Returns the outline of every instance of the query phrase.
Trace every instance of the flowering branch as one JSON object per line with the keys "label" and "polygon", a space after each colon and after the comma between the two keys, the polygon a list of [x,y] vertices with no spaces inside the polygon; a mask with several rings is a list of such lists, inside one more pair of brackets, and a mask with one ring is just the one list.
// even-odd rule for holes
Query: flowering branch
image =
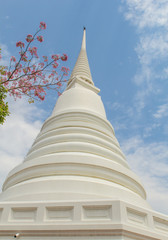
{"label": "flowering branch", "polygon": [[43,36],[39,35],[40,31],[46,29],[46,24],[43,22],[41,22],[39,28],[34,35],[28,34],[26,38],[27,45],[25,47],[25,43],[20,41],[15,44],[20,50],[19,54],[20,56],[18,62],[14,56],[11,57],[9,68],[1,72],[1,77],[0,82],[7,90],[10,96],[14,96],[14,98],[21,98],[22,95],[26,95],[33,96],[37,99],[44,100],[46,93],[46,89],[53,89],[53,85],[58,87],[54,88],[59,94],[59,89],[61,88],[62,84],[67,79],[64,79],[60,76],[67,77],[69,69],[63,66],[60,70],[62,74],[59,76],[56,70],[59,67],[58,60],[67,61],[67,56],[68,55],[64,54],[60,56],[56,54],[51,56],[50,62],[48,56],[43,56],[43,61],[39,63],[39,57],[37,53],[37,46],[30,47],[34,41],[43,42]]}
{"label": "flowering branch", "polygon": [[[6,91],[11,96],[15,98],[20,98],[24,95],[29,97],[29,102],[34,102],[34,100],[44,100],[46,95],[46,90],[52,89],[57,91],[58,95],[61,95],[60,90],[63,83],[67,81],[66,78],[68,75],[69,69],[65,67],[60,67],[60,75],[56,70],[58,69],[60,61],[67,61],[67,57],[66,53],[61,56],[57,54],[52,55],[50,58],[46,56],[42,56],[42,61],[40,61],[37,51],[37,47],[31,45],[36,42],[42,43],[44,40],[43,36],[39,35],[41,31],[46,29],[46,23],[40,21],[40,26],[34,35],[28,34],[26,38],[26,43],[19,41],[16,44],[16,46],[19,50],[19,55],[18,62],[15,56],[11,56],[9,67],[4,67],[0,66],[0,91],[5,93],[1,95],[6,97]],[[1,96],[0,103],[0,111],[3,100],[5,100]],[[0,123],[4,122],[0,120]],[[0,58],[1,60],[1,53]]]}

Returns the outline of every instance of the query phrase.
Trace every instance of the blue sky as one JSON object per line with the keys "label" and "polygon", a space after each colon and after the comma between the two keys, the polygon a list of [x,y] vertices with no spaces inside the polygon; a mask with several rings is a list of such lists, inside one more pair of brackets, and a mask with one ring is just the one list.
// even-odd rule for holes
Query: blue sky
{"label": "blue sky", "polygon": [[[54,53],[67,53],[68,57],[67,66],[72,70],[78,55],[81,43],[83,26],[86,26],[87,46],[87,52],[93,80],[96,86],[101,89],[100,94],[104,103],[108,119],[112,124],[114,128],[122,149],[126,156],[130,166],[140,177],[147,191],[148,200],[155,210],[168,214],[168,108],[168,35],[167,31],[168,25],[168,0],[157,1],[153,0],[127,0],[123,1],[109,0],[54,0],[46,1],[0,0],[1,9],[0,22],[0,44],[4,58],[0,64],[7,64],[10,55],[16,55],[17,51],[15,44],[17,40],[24,40],[26,35],[34,33],[38,26],[40,21],[45,21],[48,25],[43,35],[45,39],[39,50],[42,55],[50,55]],[[25,99],[15,101],[9,97],[11,115],[0,129],[0,155],[1,161],[0,180],[2,184],[9,170],[22,161],[38,132],[43,122],[51,113],[57,98],[57,94],[49,91],[45,102],[29,105]]]}

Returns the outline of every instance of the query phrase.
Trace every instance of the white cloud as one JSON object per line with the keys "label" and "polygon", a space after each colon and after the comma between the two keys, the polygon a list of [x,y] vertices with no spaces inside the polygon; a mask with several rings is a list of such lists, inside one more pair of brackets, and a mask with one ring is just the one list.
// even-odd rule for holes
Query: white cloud
{"label": "white cloud", "polygon": [[11,113],[4,124],[0,126],[0,160],[1,164],[0,173],[0,186],[1,186],[5,178],[10,170],[17,165],[22,161],[23,161],[25,156],[32,144],[39,131],[42,124],[40,118],[45,111],[38,109],[36,105],[32,105],[27,103],[26,99],[19,99],[15,102],[11,97],[9,100],[9,105],[10,109],[9,109]]}
{"label": "white cloud", "polygon": [[106,103],[105,101],[105,106],[110,113],[110,119],[108,119],[112,122],[113,128],[114,126],[115,131],[123,129],[128,129],[127,122],[129,118],[130,121],[130,118],[134,116],[134,113],[133,108],[123,103],[122,104],[119,102],[118,101],[114,102],[107,101]]}
{"label": "white cloud", "polygon": [[168,18],[167,14],[168,10],[168,4],[167,0],[158,0],[160,1],[150,0],[146,1],[142,0],[127,0],[128,10],[128,11],[126,14],[126,19],[131,21],[133,24],[137,25],[139,29],[143,29],[146,27],[150,28],[157,27],[163,27],[166,25],[168,25]]}
{"label": "white cloud", "polygon": [[136,51],[138,54],[139,59],[141,64],[146,65],[144,66],[151,64],[153,60],[155,60],[166,57],[168,56],[168,35],[166,32],[155,30],[154,32],[150,33],[142,33],[141,38],[140,36],[140,41],[136,49]]}
{"label": "white cloud", "polygon": [[144,129],[143,137],[145,138],[151,136],[153,130],[154,130],[160,127],[162,125],[159,123],[153,123],[151,124],[149,125],[151,126],[146,126]]}
{"label": "white cloud", "polygon": [[[168,106],[165,95],[168,76],[168,70],[167,66],[168,58],[168,35],[167,31],[168,27],[168,0],[127,0],[122,2],[126,4],[124,10],[125,19],[131,23],[135,28],[138,38],[138,39],[135,49],[139,62],[139,66],[135,73],[133,80],[137,87],[133,101],[134,101],[134,108],[138,114],[133,116],[133,121],[138,124],[136,133],[140,134],[136,136],[124,138],[121,142],[121,147],[125,153],[130,166],[140,177],[146,189],[149,202],[155,210],[168,214],[168,210],[167,206],[168,200],[168,143],[160,140],[162,137],[162,131],[158,132],[158,137],[152,138],[154,132],[158,128],[163,130],[168,133],[167,123],[162,125],[159,121],[160,119],[168,115]],[[163,102],[163,105],[158,104],[155,94],[156,94],[159,100]],[[144,140],[140,137],[143,133]],[[132,135],[136,132],[131,128],[133,131]],[[136,119],[141,120],[137,123]],[[153,117],[151,112],[154,112]],[[140,136],[141,129],[142,131]]]}
{"label": "white cloud", "polygon": [[145,90],[138,90],[135,97],[135,101],[134,104],[138,113],[138,114],[142,112],[141,111],[145,106],[145,99],[149,92],[149,90],[147,89],[143,89]]}
{"label": "white cloud", "polygon": [[147,192],[148,199],[150,203],[154,209],[164,213],[164,214],[168,214],[168,208],[166,208],[168,200],[168,144],[165,142],[161,142],[145,143],[140,136],[136,136],[129,139],[122,141],[121,147],[125,153],[130,166],[137,174],[141,179],[144,185]]}
{"label": "white cloud", "polygon": [[117,110],[121,108],[121,104],[119,102],[115,102],[113,103],[109,101],[105,103],[107,108],[113,111],[113,110]]}
{"label": "white cloud", "polygon": [[10,57],[11,55],[9,51],[7,46],[4,44],[0,43],[1,52],[2,58],[0,60],[0,65],[4,66],[8,66],[9,64]]}
{"label": "white cloud", "polygon": [[165,104],[161,105],[157,108],[159,109],[157,111],[154,115],[153,113],[153,116],[158,119],[161,118],[168,116],[168,103]]}
{"label": "white cloud", "polygon": [[[168,0],[162,0],[158,1],[152,0],[145,1],[143,0],[126,0],[127,8],[125,12],[125,18],[135,26],[139,37],[139,41],[135,49],[139,60],[140,65],[139,69],[134,77],[134,82],[139,86],[141,86],[136,94],[135,99],[136,105],[139,112],[145,107],[146,103],[146,99],[154,93],[160,94],[162,92],[157,88],[159,80],[167,79],[168,77],[164,63],[168,61],[168,35],[167,31],[168,27]],[[163,87],[160,83],[160,89]]]}

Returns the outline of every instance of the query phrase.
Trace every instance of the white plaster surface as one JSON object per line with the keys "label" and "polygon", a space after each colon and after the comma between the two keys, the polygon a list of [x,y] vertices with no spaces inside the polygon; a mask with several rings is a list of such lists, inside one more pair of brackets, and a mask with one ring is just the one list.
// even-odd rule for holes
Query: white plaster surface
{"label": "white plaster surface", "polygon": [[73,202],[75,201],[42,201],[6,202],[0,204],[1,213],[0,218],[0,239],[13,239],[15,234],[20,233],[19,239],[74,239],[139,239],[143,240],[148,239],[158,239],[167,240],[168,232],[168,217],[148,209],[138,207],[120,200],[105,200],[98,201],[100,200],[88,201],[89,200]]}

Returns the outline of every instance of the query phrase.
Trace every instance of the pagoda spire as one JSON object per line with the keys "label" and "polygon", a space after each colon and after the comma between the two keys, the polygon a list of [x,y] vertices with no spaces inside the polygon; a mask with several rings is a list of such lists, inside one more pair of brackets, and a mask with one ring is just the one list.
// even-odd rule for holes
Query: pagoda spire
{"label": "pagoda spire", "polygon": [[83,32],[83,36],[81,48],[79,55],[74,68],[71,75],[70,79],[68,83],[68,86],[72,81],[73,79],[79,77],[84,81],[92,85],[94,85],[92,78],[88,61],[86,50],[86,29],[84,26]]}
{"label": "pagoda spire", "polygon": [[83,31],[83,37],[82,42],[81,49],[84,49],[86,52],[86,28],[84,26]]}

